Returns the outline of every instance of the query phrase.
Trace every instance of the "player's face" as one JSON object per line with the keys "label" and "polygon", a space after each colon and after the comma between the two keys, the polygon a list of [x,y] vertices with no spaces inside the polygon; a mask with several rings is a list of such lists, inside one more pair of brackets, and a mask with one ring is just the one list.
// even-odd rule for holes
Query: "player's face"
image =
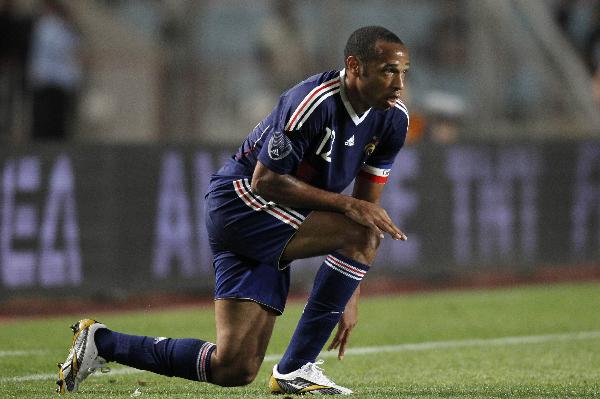
{"label": "player's face", "polygon": [[362,101],[369,107],[380,109],[388,109],[394,106],[395,101],[400,99],[401,91],[404,89],[405,79],[410,64],[408,51],[402,44],[378,41],[375,47],[379,56],[375,59],[361,65],[361,72],[357,81],[357,88]]}

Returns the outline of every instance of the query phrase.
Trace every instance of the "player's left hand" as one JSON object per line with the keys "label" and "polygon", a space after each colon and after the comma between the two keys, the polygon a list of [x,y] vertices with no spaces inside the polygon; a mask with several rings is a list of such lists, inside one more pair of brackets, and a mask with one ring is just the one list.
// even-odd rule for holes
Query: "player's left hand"
{"label": "player's left hand", "polygon": [[358,288],[346,306],[345,310],[338,324],[338,329],[328,348],[330,350],[338,349],[338,359],[343,361],[346,347],[349,341],[349,337],[351,332],[358,322]]}

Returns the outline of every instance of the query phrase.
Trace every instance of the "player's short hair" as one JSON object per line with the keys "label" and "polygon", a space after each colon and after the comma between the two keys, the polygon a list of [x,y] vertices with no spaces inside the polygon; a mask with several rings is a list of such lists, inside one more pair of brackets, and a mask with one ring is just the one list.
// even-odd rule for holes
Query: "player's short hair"
{"label": "player's short hair", "polygon": [[367,62],[376,58],[375,45],[378,40],[405,45],[397,35],[385,28],[380,26],[367,26],[355,30],[349,37],[344,50],[344,58],[347,59],[349,55],[354,55],[362,61]]}

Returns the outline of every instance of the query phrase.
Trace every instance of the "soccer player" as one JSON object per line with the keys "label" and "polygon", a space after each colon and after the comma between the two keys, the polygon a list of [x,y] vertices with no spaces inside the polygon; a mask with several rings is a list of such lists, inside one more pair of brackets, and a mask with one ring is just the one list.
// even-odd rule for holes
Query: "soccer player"
{"label": "soccer player", "polygon": [[[290,280],[290,263],[295,259],[326,255],[316,275],[313,288],[287,350],[272,372],[268,388],[273,393],[300,394],[304,393],[351,394],[351,390],[336,384],[325,376],[316,359],[337,324],[338,329],[330,345],[342,360],[352,330],[356,324],[359,284],[369,269],[385,233],[395,240],[406,240],[406,236],[378,203],[394,159],[404,142],[408,125],[408,112],[400,99],[409,65],[408,49],[395,34],[382,27],[371,26],[358,29],[349,37],[344,53],[345,68],[312,76],[284,93],[271,113],[252,130],[239,149],[212,178],[206,200],[207,224],[216,277],[215,300],[216,344],[196,339],[173,339],[129,335],[110,330],[104,325],[88,318],[73,325],[73,345],[65,362],[59,366],[58,392],[73,392],[90,373],[111,361],[161,374],[208,382],[222,386],[240,386],[253,381],[262,363],[276,318],[284,311]],[[353,196],[340,194],[354,179]]]}

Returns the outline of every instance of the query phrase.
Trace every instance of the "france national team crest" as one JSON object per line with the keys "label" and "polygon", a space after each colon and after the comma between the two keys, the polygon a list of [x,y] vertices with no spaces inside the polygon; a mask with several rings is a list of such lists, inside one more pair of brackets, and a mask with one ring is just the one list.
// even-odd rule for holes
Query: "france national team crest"
{"label": "france national team crest", "polygon": [[268,144],[268,154],[271,159],[275,160],[279,160],[284,158],[291,153],[292,149],[292,145],[290,140],[284,133],[280,132],[274,132]]}
{"label": "france national team crest", "polygon": [[367,155],[365,156],[370,156],[374,151],[379,142],[379,138],[375,136],[374,136],[371,141],[371,142],[367,144],[364,148],[364,153]]}

